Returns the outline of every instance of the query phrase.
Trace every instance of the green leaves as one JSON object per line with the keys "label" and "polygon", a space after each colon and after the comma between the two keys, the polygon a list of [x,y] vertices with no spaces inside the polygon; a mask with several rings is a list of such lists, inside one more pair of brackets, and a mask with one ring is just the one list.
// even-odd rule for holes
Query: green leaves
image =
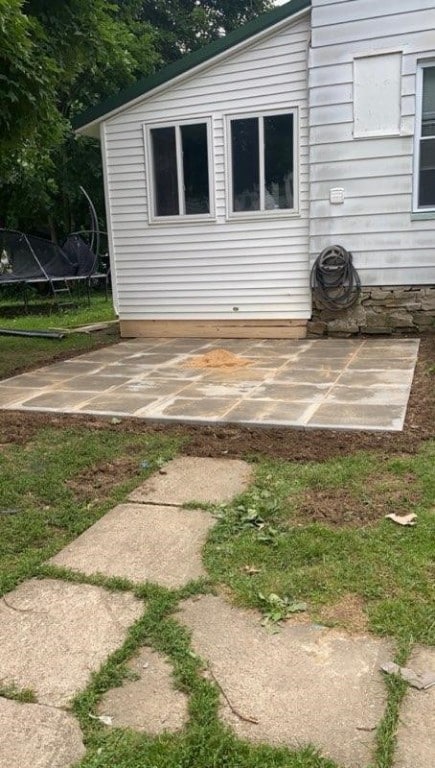
{"label": "green leaves", "polygon": [[194,0],[46,0],[0,0],[0,207],[3,225],[47,235],[60,240],[70,231],[88,227],[87,205],[80,195],[79,186],[83,185],[90,194],[103,221],[104,202],[99,141],[73,136],[70,120],[88,107],[108,97],[154,71],[159,66],[243,23],[269,7],[269,0],[209,0],[199,3]]}
{"label": "green leaves", "polygon": [[273,7],[273,3],[268,0],[203,0],[199,3],[194,0],[142,0],[136,5],[139,18],[150,22],[157,32],[157,44],[159,52],[165,61],[172,61],[182,55],[216,39],[254,18],[263,12]]}
{"label": "green leaves", "polygon": [[8,151],[18,143],[32,134],[35,122],[50,120],[52,115],[50,102],[47,98],[47,91],[51,86],[56,69],[53,63],[48,61],[40,47],[40,30],[35,20],[23,13],[23,0],[0,0],[0,70],[2,74],[0,85],[0,94],[2,106],[0,113],[0,129],[2,156],[4,146]]}
{"label": "green leaves", "polygon": [[49,234],[60,239],[72,229],[87,228],[87,207],[79,192],[80,183],[89,190],[100,211],[104,211],[100,149],[97,141],[73,137],[70,124],[71,117],[91,104],[130,84],[137,77],[150,72],[157,62],[151,27],[145,22],[140,25],[130,18],[118,18],[118,6],[105,0],[68,0],[62,3],[52,0],[0,0],[0,96],[2,107],[0,114],[0,207],[6,226]]}
{"label": "green leaves", "polygon": [[277,624],[291,617],[291,615],[300,612],[305,612],[308,607],[306,602],[298,602],[287,596],[280,597],[278,594],[272,593],[267,596],[260,592],[258,597],[262,605],[264,618],[262,622],[262,626],[268,626],[272,624]]}

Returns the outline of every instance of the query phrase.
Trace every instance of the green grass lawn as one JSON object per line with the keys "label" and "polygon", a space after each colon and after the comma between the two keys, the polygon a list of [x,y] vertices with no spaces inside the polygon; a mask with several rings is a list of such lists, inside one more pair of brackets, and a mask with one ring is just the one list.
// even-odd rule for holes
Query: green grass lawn
{"label": "green grass lawn", "polygon": [[40,305],[40,312],[30,305],[28,314],[23,313],[23,304],[17,301],[11,302],[6,300],[0,301],[0,327],[15,330],[42,330],[69,329],[88,324],[112,320],[115,318],[111,296],[106,300],[104,293],[91,291],[91,300],[89,306],[85,296],[80,296],[74,305],[65,307],[59,306],[51,299],[45,300]]}
{"label": "green grass lawn", "polygon": [[[219,522],[210,536],[204,557],[213,581],[225,583],[230,589],[236,602],[271,613],[274,601],[285,615],[285,606],[295,602],[306,602],[313,619],[324,620],[322,609],[355,597],[362,614],[366,614],[368,628],[374,633],[393,636],[406,646],[415,641],[435,645],[435,525],[435,442],[429,442],[414,456],[387,456],[363,453],[323,463],[298,463],[264,460],[257,466],[257,481],[247,494],[236,503],[219,511]],[[384,517],[393,512],[400,514],[415,512],[418,520],[416,527],[402,527]],[[336,524],[338,513],[345,519],[345,524]],[[276,594],[282,602],[269,598]]]}
{"label": "green grass lawn", "polygon": [[[63,359],[117,341],[119,337],[117,326],[91,334],[71,333],[60,339],[17,337],[0,335],[0,379],[12,376],[28,368],[44,365],[55,359]],[[103,294],[92,294],[90,308],[83,299],[78,307],[61,310],[53,306],[51,313],[21,315],[21,306],[15,305],[17,313],[10,317],[1,315],[2,308],[10,305],[6,302],[0,303],[0,328],[11,330],[47,330],[72,329],[84,325],[113,320],[114,315],[111,297],[107,302]]]}

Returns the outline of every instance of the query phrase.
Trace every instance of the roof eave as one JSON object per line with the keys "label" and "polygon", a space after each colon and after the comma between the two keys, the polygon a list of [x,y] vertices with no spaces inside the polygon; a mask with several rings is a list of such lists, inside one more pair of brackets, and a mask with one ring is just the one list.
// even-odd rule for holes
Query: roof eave
{"label": "roof eave", "polygon": [[111,97],[100,104],[90,108],[73,120],[73,127],[76,133],[98,138],[100,134],[100,124],[124,110],[166,88],[214,64],[252,42],[256,37],[270,33],[272,29],[283,26],[290,21],[293,22],[310,11],[311,0],[293,0],[285,5],[271,11],[244,25],[223,38],[187,55],[147,78],[139,81],[129,88]]}

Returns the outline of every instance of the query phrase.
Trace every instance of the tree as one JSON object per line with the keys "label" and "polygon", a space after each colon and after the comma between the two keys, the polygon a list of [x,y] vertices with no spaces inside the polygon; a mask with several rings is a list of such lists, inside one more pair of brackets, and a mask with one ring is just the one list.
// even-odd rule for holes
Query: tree
{"label": "tree", "polygon": [[80,112],[150,73],[156,68],[242,24],[270,6],[270,0],[90,0],[0,0],[0,202],[1,223],[9,227],[47,234],[56,239],[87,224],[87,206],[79,191],[80,183],[90,192],[101,218],[104,218],[102,174],[99,142],[95,140],[73,136],[70,120]]}
{"label": "tree", "polygon": [[59,73],[55,62],[46,57],[41,51],[39,44],[41,40],[40,30],[37,24],[22,12],[23,0],[0,0],[0,77],[1,99],[0,122],[1,151],[0,159],[20,145],[22,141],[32,135],[36,125],[48,125],[54,116],[53,106],[50,93],[52,85]]}
{"label": "tree", "polygon": [[[157,46],[160,54],[165,62],[172,61],[180,56],[220,37],[273,7],[272,0],[137,0],[137,17],[150,23],[157,31]],[[122,6],[123,0],[118,0]]]}
{"label": "tree", "polygon": [[135,78],[152,71],[158,61],[153,42],[154,35],[148,23],[140,23],[125,14],[119,19],[117,6],[104,0],[18,0],[0,0],[0,11],[7,10],[1,17],[2,42],[8,41],[1,54],[0,97],[7,107],[2,117],[4,129],[0,135],[0,209],[3,221],[9,226],[48,233],[55,239],[72,228],[83,226],[86,206],[80,196],[79,183],[89,187],[92,195],[99,199],[99,211],[103,212],[100,151],[97,141],[73,137],[70,121],[74,114],[133,82]]}

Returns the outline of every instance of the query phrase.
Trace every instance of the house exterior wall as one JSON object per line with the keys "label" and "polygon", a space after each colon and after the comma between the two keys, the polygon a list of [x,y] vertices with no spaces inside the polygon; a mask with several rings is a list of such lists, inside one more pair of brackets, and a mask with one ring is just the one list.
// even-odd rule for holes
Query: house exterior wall
{"label": "house exterior wall", "polygon": [[[112,258],[115,271],[118,308],[121,320],[201,320],[307,319],[312,314],[309,281],[309,201],[307,60],[310,34],[309,13],[295,19],[290,19],[205,69],[124,110],[103,124],[107,198],[112,232]],[[228,220],[226,204],[227,175],[224,135],[226,114],[250,114],[297,107],[299,118],[299,213],[276,218],[264,215],[244,220]],[[216,200],[216,220],[197,223],[149,223],[143,125],[155,121],[170,121],[210,117],[212,122],[214,181]]]}
{"label": "house exterior wall", "polygon": [[[310,151],[310,252],[312,262],[325,246],[337,243],[351,251],[363,286],[387,286],[387,291],[396,286],[423,286],[435,283],[435,214],[413,214],[413,175],[417,61],[424,59],[435,59],[435,6],[433,0],[351,0],[313,0],[311,18],[312,36],[309,66]],[[354,57],[401,52],[400,103],[400,118],[397,135],[354,138]],[[345,201],[341,204],[330,204],[330,188],[343,188]],[[365,330],[364,317],[359,328]]]}

